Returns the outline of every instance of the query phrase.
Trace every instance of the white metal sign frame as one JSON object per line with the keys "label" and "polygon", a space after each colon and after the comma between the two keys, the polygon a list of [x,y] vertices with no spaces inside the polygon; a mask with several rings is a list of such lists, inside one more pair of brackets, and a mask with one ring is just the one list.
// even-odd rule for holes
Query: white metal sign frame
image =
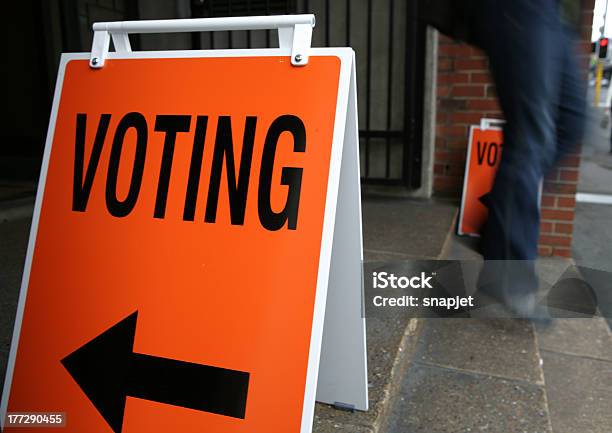
{"label": "white metal sign frame", "polygon": [[[339,84],[331,154],[310,346],[300,433],[310,433],[312,429],[315,400],[332,404],[340,404],[360,410],[368,410],[368,400],[365,319],[362,315],[362,242],[357,107],[354,51],[349,48],[310,48],[314,15],[298,16],[189,20],[173,20],[148,22],[102,23],[94,24],[95,35],[91,53],[64,53],[61,57],[43,158],[15,322],[0,409],[0,425],[4,427],[24,312],[51,151],[66,68],[69,61],[89,59],[91,68],[99,68],[112,59],[144,59],[291,56],[292,65],[305,67],[310,56],[337,56],[341,62]],[[127,34],[143,32],[169,32],[217,30],[257,29],[274,28],[279,30],[280,48],[255,49],[165,51],[131,51]],[[108,52],[108,46],[112,36],[116,52]]]}
{"label": "white metal sign frame", "polygon": [[479,125],[471,125],[470,127],[468,139],[468,146],[464,171],[463,187],[461,201],[457,223],[457,235],[466,235],[472,237],[480,237],[480,234],[466,233],[462,231],[462,223],[464,215],[464,211],[466,204],[466,198],[469,173],[469,168],[471,159],[472,147],[472,142],[475,129],[486,130],[495,130],[502,131],[505,120],[492,118],[482,118]]}

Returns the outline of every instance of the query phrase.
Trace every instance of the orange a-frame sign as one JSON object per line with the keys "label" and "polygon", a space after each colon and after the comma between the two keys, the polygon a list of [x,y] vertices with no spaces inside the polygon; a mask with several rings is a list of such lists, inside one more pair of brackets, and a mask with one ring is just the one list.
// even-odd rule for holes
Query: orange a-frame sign
{"label": "orange a-frame sign", "polygon": [[480,126],[471,126],[470,131],[462,197],[459,219],[457,228],[460,235],[464,234],[477,236],[487,219],[488,209],[480,199],[491,191],[501,156],[503,145],[503,133],[501,128],[493,125],[501,122],[496,119],[483,119]]}
{"label": "orange a-frame sign", "polygon": [[[31,431],[7,425],[7,413],[55,412],[64,414],[62,432],[193,432],[272,433],[311,432],[338,192],[348,106],[354,96],[354,53],[349,49],[310,49],[308,65],[295,67],[283,49],[257,50],[109,53],[103,68],[93,69],[88,54],[63,54],[59,72],[2,404],[4,431]],[[356,269],[359,276],[360,232],[356,234]],[[352,130],[355,159],[357,123],[354,116]],[[358,162],[354,162],[355,184],[358,198]],[[351,216],[360,228],[359,207]]]}

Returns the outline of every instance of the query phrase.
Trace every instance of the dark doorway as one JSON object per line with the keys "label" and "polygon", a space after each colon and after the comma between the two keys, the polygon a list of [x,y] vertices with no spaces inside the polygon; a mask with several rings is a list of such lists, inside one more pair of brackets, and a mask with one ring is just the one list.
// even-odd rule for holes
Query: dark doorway
{"label": "dark doorway", "polygon": [[[357,63],[361,165],[362,181],[371,184],[400,185],[412,188],[420,187],[422,145],[425,26],[416,20],[418,0],[178,0],[170,2],[154,1],[147,2],[110,0],[65,0],[57,3],[40,0],[32,2],[9,2],[10,16],[16,18],[7,21],[5,28],[11,66],[2,70],[10,99],[18,102],[5,106],[2,118],[2,144],[0,148],[0,178],[17,177],[35,179],[39,170],[60,51],[89,51],[91,42],[91,24],[95,21],[182,17],[208,17],[300,13],[314,13],[318,19],[313,38],[313,46],[352,46],[356,51]],[[244,31],[237,32],[196,33],[179,38],[175,35],[159,35],[131,36],[133,49],[169,49],[250,48],[278,46],[276,31]],[[47,40],[51,38],[59,41],[52,47]]]}
{"label": "dark doorway", "polygon": [[[207,0],[192,2],[192,17],[208,17],[297,13],[314,13],[318,21],[313,36],[313,46],[350,46],[355,49],[357,61],[358,97],[362,181],[370,184],[401,185],[411,188],[419,188],[421,181],[421,171],[425,45],[425,25],[416,20],[418,4],[416,0]],[[276,33],[259,31],[255,32],[224,32],[193,36],[193,48],[248,48],[277,46]]]}
{"label": "dark doorway", "polygon": [[362,180],[369,184],[402,185],[411,188],[419,188],[421,181],[421,167],[424,84],[425,38],[426,25],[416,20],[419,2],[414,0],[303,0],[302,11],[315,13],[317,17],[317,28],[314,35],[313,46],[352,46],[356,53],[360,137],[361,169]]}
{"label": "dark doorway", "polygon": [[49,79],[47,70],[42,9],[40,2],[22,1],[24,2],[5,2],[4,7],[4,21],[2,26],[3,54],[4,60],[1,74],[3,86],[3,98],[5,102],[2,106],[0,118],[0,181],[32,181],[37,178],[43,151],[51,100]]}

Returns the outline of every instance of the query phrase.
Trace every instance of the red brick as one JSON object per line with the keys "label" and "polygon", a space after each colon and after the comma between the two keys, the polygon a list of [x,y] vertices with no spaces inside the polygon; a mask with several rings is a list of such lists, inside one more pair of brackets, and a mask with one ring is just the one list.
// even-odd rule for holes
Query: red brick
{"label": "red brick", "polygon": [[441,136],[450,137],[462,137],[466,136],[466,131],[467,131],[465,126],[453,125],[438,125],[436,129],[437,135]]}
{"label": "red brick", "polygon": [[452,137],[454,138],[449,138],[447,141],[447,147],[452,150],[458,151],[463,151],[465,152],[467,148],[467,137]]}
{"label": "red brick", "polygon": [[538,254],[541,256],[551,256],[553,251],[552,247],[548,246],[539,246],[538,249]]}
{"label": "red brick", "polygon": [[489,73],[476,72],[472,72],[470,75],[470,82],[475,83],[480,83],[487,84],[492,83],[492,79]]}
{"label": "red brick", "polygon": [[482,59],[455,59],[455,66],[456,70],[487,70],[488,67],[487,62],[484,58]]}
{"label": "red brick", "polygon": [[548,193],[569,194],[575,194],[577,187],[577,183],[566,183],[546,182],[545,180],[543,190]]}
{"label": "red brick", "polygon": [[553,232],[553,223],[549,222],[542,222],[540,225],[540,231],[541,233],[552,234]]}
{"label": "red brick", "polygon": [[481,118],[483,117],[482,113],[462,112],[457,112],[451,115],[450,120],[452,123],[475,124],[479,123]]}
{"label": "red brick", "polygon": [[544,194],[542,197],[541,202],[541,206],[547,208],[554,207],[555,205],[555,196],[551,195]]}
{"label": "red brick", "polygon": [[454,112],[460,110],[466,109],[468,101],[460,99],[454,99],[448,98],[450,99],[442,99],[438,101],[438,110]]}
{"label": "red brick", "polygon": [[467,108],[477,110],[500,110],[499,102],[495,99],[476,99],[474,100],[467,100]]}
{"label": "red brick", "polygon": [[468,83],[469,81],[469,73],[460,73],[449,72],[445,73],[438,73],[438,84],[445,84]]}
{"label": "red brick", "polygon": [[542,209],[541,216],[542,220],[554,220],[569,221],[573,221],[574,217],[574,210],[562,210]]}
{"label": "red brick", "polygon": [[484,51],[478,48],[474,47],[472,47],[472,57],[479,57],[486,58],[486,55]]}
{"label": "red brick", "polygon": [[465,165],[465,161],[467,156],[466,151],[462,149],[463,150],[454,150],[449,152],[449,160],[457,162],[463,165]]}
{"label": "red brick", "polygon": [[452,196],[458,194],[460,190],[462,184],[460,179],[452,177],[442,176],[439,175],[434,177],[434,189],[437,195]]}
{"label": "red brick", "polygon": [[452,59],[444,58],[440,58],[442,59],[438,59],[438,71],[451,71],[453,68],[453,61]]}
{"label": "red brick", "polygon": [[580,157],[576,155],[572,154],[566,156],[559,161],[558,166],[563,167],[579,167],[580,163]]}
{"label": "red brick", "polygon": [[441,162],[449,160],[449,156],[450,154],[448,151],[436,150],[434,154],[434,161],[439,162]]}
{"label": "red brick", "polygon": [[586,41],[582,41],[577,44],[578,46],[578,51],[581,53],[590,53],[591,51],[591,43]]}
{"label": "red brick", "polygon": [[446,121],[450,118],[449,113],[438,110],[436,113],[436,120],[437,124],[443,124],[448,122]]}
{"label": "red brick", "polygon": [[456,43],[454,39],[451,37],[444,35],[446,34],[440,33],[439,34],[439,38],[438,40],[439,44],[454,44]]}
{"label": "red brick", "polygon": [[564,248],[554,247],[552,255],[554,256],[570,258],[572,257],[571,250],[570,248]]}
{"label": "red brick", "polygon": [[561,246],[565,246],[569,247],[571,244],[571,237],[569,236],[542,235],[541,235],[540,238],[539,243],[542,245]]}
{"label": "red brick", "polygon": [[556,222],[554,225],[554,229],[556,233],[567,234],[572,234],[573,232],[573,224],[571,223],[562,223]]}
{"label": "red brick", "polygon": [[555,181],[559,179],[559,170],[555,168],[548,171],[545,176],[545,181]]}
{"label": "red brick", "polygon": [[[592,26],[594,15],[593,10],[589,11],[582,11],[580,18],[582,22],[581,22],[583,26],[583,31],[587,31],[586,30],[590,31]],[[591,37],[590,39],[591,34],[589,33],[587,38],[583,38],[585,42],[590,42]]]}
{"label": "red brick", "polygon": [[470,57],[473,55],[473,51],[471,47],[467,45],[463,44],[439,44],[438,50],[439,56],[460,57]]}
{"label": "red brick", "polygon": [[437,86],[437,96],[443,98],[448,97],[450,94],[451,86],[447,85],[441,85]]}
{"label": "red brick", "polygon": [[446,174],[453,176],[458,176],[463,177],[465,170],[465,165],[454,162],[455,163],[452,163],[446,164]]}
{"label": "red brick", "polygon": [[456,97],[481,97],[485,96],[485,87],[481,85],[457,85],[453,87],[451,92],[451,96]]}
{"label": "red brick", "polygon": [[558,207],[567,208],[575,208],[576,202],[575,197],[558,197],[557,201],[557,205]]}
{"label": "red brick", "polygon": [[[581,4],[581,8],[583,12],[586,11],[590,13],[592,13],[594,9],[595,5],[595,0],[582,0]],[[589,29],[591,25],[589,23]]]}
{"label": "red brick", "polygon": [[577,183],[579,176],[579,172],[576,170],[561,170],[560,173],[560,180],[565,181],[576,181]]}

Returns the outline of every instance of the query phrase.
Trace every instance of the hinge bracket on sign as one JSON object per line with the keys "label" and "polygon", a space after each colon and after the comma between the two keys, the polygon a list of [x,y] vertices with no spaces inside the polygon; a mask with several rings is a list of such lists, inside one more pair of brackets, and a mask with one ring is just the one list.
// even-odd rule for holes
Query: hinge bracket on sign
{"label": "hinge bracket on sign", "polygon": [[116,52],[123,53],[132,52],[128,35],[132,33],[169,33],[215,31],[250,30],[262,30],[277,29],[279,33],[279,48],[283,51],[290,53],[291,64],[295,66],[303,66],[308,63],[312,37],[312,30],[315,25],[315,17],[311,14],[297,15],[239,17],[163,20],[153,20],[93,23],[94,34],[90,59],[90,67],[95,68],[102,68],[108,55],[111,37]]}
{"label": "hinge bracket on sign", "polygon": [[308,24],[296,24],[290,27],[283,27],[279,28],[279,48],[291,48],[291,63],[295,66],[303,66],[307,64],[309,59],[309,51],[311,46],[312,32],[313,26]]}

